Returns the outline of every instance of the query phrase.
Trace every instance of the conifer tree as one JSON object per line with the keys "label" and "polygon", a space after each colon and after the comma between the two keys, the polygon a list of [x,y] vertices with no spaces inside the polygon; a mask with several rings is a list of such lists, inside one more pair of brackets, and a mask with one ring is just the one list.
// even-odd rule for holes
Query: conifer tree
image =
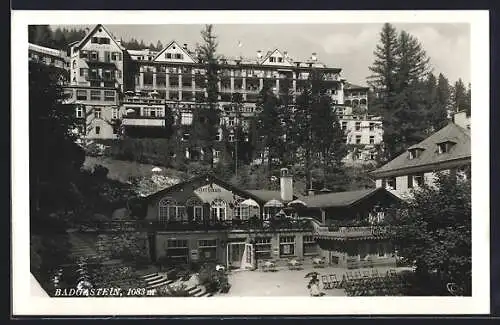
{"label": "conifer tree", "polygon": [[466,111],[470,110],[469,100],[467,95],[467,91],[462,79],[458,79],[460,80],[456,81],[454,86],[453,93],[453,111]]}
{"label": "conifer tree", "polygon": [[218,104],[218,100],[219,92],[218,88],[219,74],[219,56],[217,53],[218,40],[215,34],[213,25],[207,25],[201,32],[203,43],[197,46],[198,59],[204,66],[206,71],[205,78],[205,87],[207,95],[205,99],[206,107],[198,108],[193,117],[193,129],[194,141],[199,144],[205,154],[205,161],[209,163],[212,169],[214,165],[213,153],[215,142],[219,127],[220,117],[220,112]]}

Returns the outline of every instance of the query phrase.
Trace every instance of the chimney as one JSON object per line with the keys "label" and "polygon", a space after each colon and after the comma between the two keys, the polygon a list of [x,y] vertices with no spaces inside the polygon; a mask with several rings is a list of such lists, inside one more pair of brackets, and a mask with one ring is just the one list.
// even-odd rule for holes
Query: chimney
{"label": "chimney", "polygon": [[284,51],[283,54],[286,59],[288,56],[288,52],[286,51]]}
{"label": "chimney", "polygon": [[183,49],[187,50],[188,48],[187,43],[184,43],[183,45]]}
{"label": "chimney", "polygon": [[282,201],[287,202],[289,202],[293,200],[293,179],[287,168],[281,168],[280,173],[280,181],[281,197]]}
{"label": "chimney", "polygon": [[315,52],[313,52],[311,56],[311,60],[313,61],[317,61],[317,53]]}
{"label": "chimney", "polygon": [[257,51],[257,56],[259,59],[262,58],[262,51],[260,50]]}
{"label": "chimney", "polygon": [[465,129],[470,129],[470,116],[467,116],[467,112],[465,111],[458,111],[460,112],[452,113],[452,119],[453,123]]}

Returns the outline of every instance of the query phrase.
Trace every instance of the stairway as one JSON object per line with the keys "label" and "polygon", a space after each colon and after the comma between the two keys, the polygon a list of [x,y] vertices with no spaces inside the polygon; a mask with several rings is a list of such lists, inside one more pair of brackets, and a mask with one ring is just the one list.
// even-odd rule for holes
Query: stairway
{"label": "stairway", "polygon": [[98,256],[96,249],[96,243],[89,238],[85,238],[85,236],[74,232],[69,234],[69,241],[71,245],[71,251],[70,256],[74,258],[83,257],[94,257]]}
{"label": "stairway", "polygon": [[[166,276],[158,273],[154,273],[146,275],[141,277],[146,283],[146,290],[154,289],[158,288],[162,286],[169,285],[175,282],[174,280],[168,280]],[[199,286],[194,286],[187,288],[188,293],[190,297],[209,297],[213,295],[213,294],[206,292],[205,286],[197,285]]]}

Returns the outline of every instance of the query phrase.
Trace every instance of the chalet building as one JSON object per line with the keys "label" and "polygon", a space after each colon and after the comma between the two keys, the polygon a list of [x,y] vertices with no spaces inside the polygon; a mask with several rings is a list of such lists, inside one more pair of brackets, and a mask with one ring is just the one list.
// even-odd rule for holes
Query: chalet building
{"label": "chalet building", "polygon": [[268,260],[284,264],[291,259],[322,259],[339,267],[364,266],[386,265],[395,263],[394,253],[388,239],[377,225],[382,223],[388,207],[398,203],[399,199],[384,189],[314,195],[300,198],[293,194],[293,179],[285,167],[281,172],[279,191],[256,190],[242,190],[211,175],[203,175],[165,189],[144,198],[146,208],[145,219],[154,229],[149,236],[149,244],[153,260],[166,259],[173,263],[186,263],[196,261],[215,261],[234,268],[255,267]]}
{"label": "chalet building", "polygon": [[284,217],[280,220],[274,218],[286,207],[287,203],[293,200],[292,179],[287,169],[282,169],[281,190],[276,192],[272,191],[263,192],[241,190],[211,175],[203,175],[173,186],[144,198],[147,209],[145,220],[157,226],[155,232],[150,235],[150,245],[154,260],[166,258],[170,261],[184,263],[196,261],[216,261],[232,267],[253,267],[266,260],[287,260],[291,258],[315,257],[319,255],[319,249],[313,239],[313,228],[308,221],[290,220]]}
{"label": "chalet building", "polygon": [[464,178],[470,178],[471,154],[470,131],[470,118],[467,117],[465,112],[461,112],[454,115],[454,122],[450,122],[447,126],[436,132],[421,142],[410,147],[403,153],[394,159],[371,173],[372,176],[376,178],[376,186],[385,188],[398,196],[403,197],[409,195],[411,189],[425,184],[431,185],[435,179],[437,172],[451,172],[456,173],[458,177]]}
{"label": "chalet building", "polygon": [[322,254],[331,265],[339,267],[353,268],[389,265],[394,266],[396,262],[395,250],[386,231],[386,226],[391,220],[401,200],[383,188],[343,192],[319,194],[301,198],[306,205],[299,213],[304,216],[310,216],[316,218],[320,218],[321,226],[317,227],[314,236],[321,249]]}

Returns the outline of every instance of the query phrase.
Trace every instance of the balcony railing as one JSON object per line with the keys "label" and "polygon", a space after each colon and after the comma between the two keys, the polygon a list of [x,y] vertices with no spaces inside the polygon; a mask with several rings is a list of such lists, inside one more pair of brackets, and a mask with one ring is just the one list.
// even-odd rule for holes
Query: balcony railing
{"label": "balcony railing", "polygon": [[279,231],[304,231],[308,230],[312,231],[313,228],[310,222],[302,220],[285,220],[269,222],[258,220],[240,220],[210,221],[170,221],[166,222],[152,221],[120,221],[98,222],[89,222],[79,225],[80,231],[89,232],[115,232],[138,231],[166,231],[179,230],[184,231],[205,230],[248,231],[262,231],[266,232]]}
{"label": "balcony railing", "polygon": [[330,228],[323,227],[317,230],[315,234],[317,237],[327,239],[329,238],[334,239],[344,239],[366,237],[374,238],[375,237],[383,237],[389,234],[387,226],[381,225],[375,225],[371,226],[349,226],[334,228],[328,227]]}
{"label": "balcony railing", "polygon": [[163,117],[158,117],[143,116],[139,117],[135,117],[133,118],[128,117],[124,117],[122,123],[125,126],[145,126],[160,127],[164,127],[165,125],[165,118]]}

